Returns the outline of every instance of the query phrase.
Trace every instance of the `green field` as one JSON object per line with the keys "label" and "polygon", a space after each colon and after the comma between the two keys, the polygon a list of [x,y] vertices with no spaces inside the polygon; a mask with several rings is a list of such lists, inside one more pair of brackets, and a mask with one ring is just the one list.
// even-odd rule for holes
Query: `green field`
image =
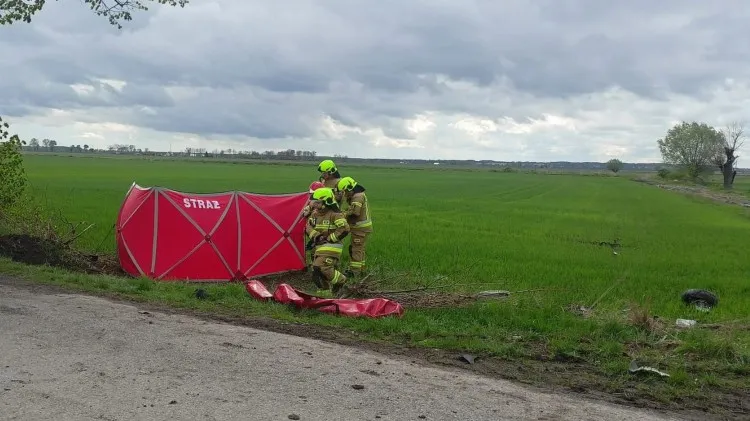
{"label": "green field", "polygon": [[[652,399],[702,407],[730,408],[732,391],[748,389],[750,370],[750,287],[747,248],[750,243],[750,210],[658,189],[623,177],[513,173],[483,171],[341,167],[343,175],[351,175],[368,189],[375,229],[368,248],[369,267],[389,280],[387,288],[405,288],[429,282],[453,285],[452,290],[465,293],[496,289],[518,292],[503,301],[482,301],[462,309],[407,309],[403,319],[357,320],[317,314],[297,314],[271,304],[257,304],[237,285],[209,287],[214,297],[209,303],[193,301],[189,294],[194,288],[181,285],[145,285],[140,281],[66,274],[59,271],[22,268],[6,259],[0,261],[0,271],[40,277],[48,282],[108,291],[183,306],[249,315],[267,314],[275,317],[343,328],[364,334],[367,338],[427,347],[452,349],[528,362],[565,361],[581,364],[581,373],[605,391],[634,393]],[[314,165],[280,165],[27,155],[26,166],[34,195],[72,221],[88,221],[97,225],[79,240],[82,247],[114,252],[114,238],[110,233],[120,204],[130,184],[157,185],[188,192],[213,192],[237,189],[250,192],[275,193],[303,191],[317,176]],[[720,304],[710,312],[701,312],[681,304],[680,293],[689,288],[706,288],[720,295]],[[631,376],[626,371],[632,359],[670,373],[670,379]],[[697,319],[699,327],[682,331],[674,328],[676,318]],[[569,309],[597,303],[588,318]],[[593,244],[618,239],[621,245],[616,256],[609,247]]]}

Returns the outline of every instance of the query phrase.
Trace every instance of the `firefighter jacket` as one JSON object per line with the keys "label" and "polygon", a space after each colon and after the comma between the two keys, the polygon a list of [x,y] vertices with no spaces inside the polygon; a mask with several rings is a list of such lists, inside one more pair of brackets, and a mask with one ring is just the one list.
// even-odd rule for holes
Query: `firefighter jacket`
{"label": "firefighter jacket", "polygon": [[345,213],[346,218],[352,232],[357,232],[368,233],[373,231],[372,223],[370,213],[369,204],[365,192],[359,192],[351,195],[347,200],[349,205]]}
{"label": "firefighter jacket", "polygon": [[343,250],[343,240],[349,233],[350,228],[344,215],[339,211],[328,208],[314,210],[311,215],[306,226],[306,232],[309,238],[314,239],[318,239],[314,251],[315,255],[328,256],[340,258]]}

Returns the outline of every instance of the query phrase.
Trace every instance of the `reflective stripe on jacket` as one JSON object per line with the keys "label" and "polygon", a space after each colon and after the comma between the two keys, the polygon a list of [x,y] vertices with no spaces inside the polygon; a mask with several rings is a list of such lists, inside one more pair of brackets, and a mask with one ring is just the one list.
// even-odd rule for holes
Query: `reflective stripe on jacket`
{"label": "reflective stripe on jacket", "polygon": [[339,258],[343,250],[343,240],[349,233],[350,228],[344,215],[340,212],[329,209],[319,209],[314,211],[310,217],[306,226],[306,232],[310,238],[316,237],[320,235],[324,236],[326,241],[315,246],[315,255],[326,255]]}
{"label": "reflective stripe on jacket", "polygon": [[365,192],[355,193],[348,199],[349,205],[345,214],[351,231],[368,232],[372,232],[373,230],[368,200]]}

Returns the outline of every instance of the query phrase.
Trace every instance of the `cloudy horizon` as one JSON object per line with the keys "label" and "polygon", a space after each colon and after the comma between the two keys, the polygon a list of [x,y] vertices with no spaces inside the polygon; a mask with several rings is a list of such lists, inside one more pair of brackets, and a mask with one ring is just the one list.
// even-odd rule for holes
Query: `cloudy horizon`
{"label": "cloudy horizon", "polygon": [[488,159],[503,161],[605,161],[614,157],[626,162],[661,162],[656,140],[678,121],[702,120],[719,128],[733,121],[750,119],[750,6],[739,0],[708,2],[685,0],[610,2],[590,0],[421,0],[368,3],[349,0],[300,0],[276,3],[253,0],[194,0],[184,8],[149,4],[150,12],[138,12],[118,30],[83,4],[51,2],[29,23],[0,26],[0,56],[4,57],[0,83],[0,114],[22,138],[55,139],[60,145],[83,144],[105,149],[114,143],[158,150],[194,148],[249,150],[314,150],[320,154],[367,158]]}

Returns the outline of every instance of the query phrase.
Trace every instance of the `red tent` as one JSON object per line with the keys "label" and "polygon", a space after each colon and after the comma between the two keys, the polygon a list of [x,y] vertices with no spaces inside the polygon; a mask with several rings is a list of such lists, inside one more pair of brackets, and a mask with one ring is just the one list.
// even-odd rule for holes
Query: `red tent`
{"label": "red tent", "polygon": [[212,282],[241,281],[254,277],[305,269],[304,235],[304,220],[301,213],[309,197],[307,192],[278,195],[256,194],[235,191],[212,194],[189,194],[158,187],[143,188],[134,183],[129,190],[120,209],[116,224],[118,255],[123,270],[134,276],[144,276],[158,280],[182,280]]}

